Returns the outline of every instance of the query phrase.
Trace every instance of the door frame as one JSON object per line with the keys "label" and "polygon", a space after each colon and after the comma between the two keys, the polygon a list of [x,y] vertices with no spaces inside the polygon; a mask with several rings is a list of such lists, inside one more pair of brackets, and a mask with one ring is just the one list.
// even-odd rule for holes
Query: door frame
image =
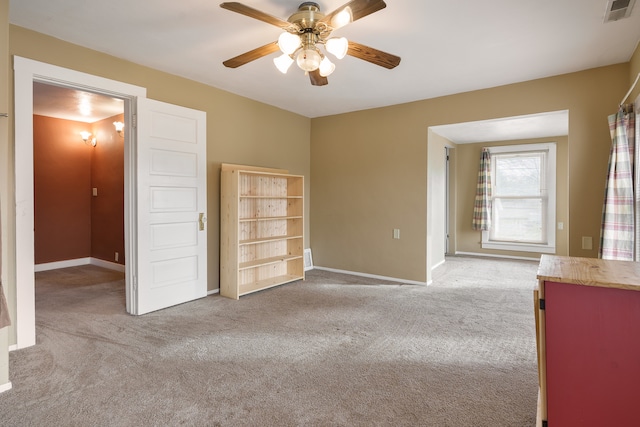
{"label": "door frame", "polygon": [[450,193],[451,189],[450,174],[450,153],[452,148],[448,146],[445,146],[445,191],[444,217],[445,221],[445,256],[450,254],[450,227],[451,223],[450,218],[450,207],[451,197]]}
{"label": "door frame", "polygon": [[[137,98],[146,96],[146,88],[96,76],[20,57],[14,55],[14,108],[15,120],[14,127],[15,143],[14,147],[15,195],[15,235],[8,237],[14,241],[15,253],[16,318],[15,320],[16,350],[36,344],[35,323],[34,197],[33,188],[33,81],[93,92],[119,98],[125,100],[125,123],[134,123],[133,119],[137,109]],[[135,257],[137,244],[135,219],[137,215],[135,200],[136,192],[135,178],[136,174],[135,158],[136,132],[126,132],[124,158],[125,190],[124,198],[125,250],[127,261],[125,268],[125,280],[127,311],[130,310],[133,291],[133,283],[131,279],[136,274],[137,264]]]}

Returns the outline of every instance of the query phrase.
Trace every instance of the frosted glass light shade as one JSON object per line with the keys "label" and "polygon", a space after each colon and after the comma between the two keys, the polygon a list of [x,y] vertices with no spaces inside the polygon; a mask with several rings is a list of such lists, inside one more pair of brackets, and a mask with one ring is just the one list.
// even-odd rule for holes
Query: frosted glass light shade
{"label": "frosted glass light shade", "polygon": [[81,131],[83,132],[80,132],[81,137],[85,144],[89,144],[94,147],[96,147],[97,143],[97,139],[95,137],[91,138],[92,134],[90,132],[86,131]]}
{"label": "frosted glass light shade", "polygon": [[314,49],[302,49],[298,54],[296,60],[299,67],[303,70],[308,72],[313,71],[319,68],[322,59],[320,54]]}
{"label": "frosted glass light shade", "polygon": [[116,132],[118,132],[119,133],[123,131],[124,127],[124,123],[122,122],[117,121],[112,124],[114,125]]}
{"label": "frosted glass light shade", "polygon": [[292,34],[288,32],[283,32],[278,39],[278,45],[281,51],[286,54],[289,55],[295,52],[300,45],[301,44],[300,37],[296,35]]}
{"label": "frosted glass light shade", "polygon": [[284,74],[285,74],[293,63],[295,61],[287,54],[282,53],[282,55],[278,57],[273,59],[273,61],[278,70]]}
{"label": "frosted glass light shade", "polygon": [[348,50],[348,41],[344,36],[339,38],[332,38],[327,40],[325,46],[327,51],[332,54],[338,59],[342,59],[346,54]]}
{"label": "frosted glass light shade", "polygon": [[335,69],[335,64],[334,64],[325,56],[321,62],[319,68],[319,73],[322,77],[326,77],[333,73]]}
{"label": "frosted glass light shade", "polygon": [[335,29],[340,28],[346,25],[352,21],[352,11],[350,7],[347,7],[335,15],[334,16],[331,22],[331,26]]}

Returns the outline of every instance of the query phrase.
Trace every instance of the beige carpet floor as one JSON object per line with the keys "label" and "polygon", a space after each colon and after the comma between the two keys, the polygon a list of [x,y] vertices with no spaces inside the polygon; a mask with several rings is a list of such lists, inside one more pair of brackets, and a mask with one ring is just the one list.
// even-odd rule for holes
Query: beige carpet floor
{"label": "beige carpet floor", "polygon": [[533,426],[535,421],[537,382],[532,294],[537,266],[535,262],[452,257],[434,272],[433,286],[416,286],[314,270],[307,273],[307,280],[252,294],[235,301],[217,295],[139,317],[125,314],[123,275],[92,266],[37,273],[36,308],[37,346],[10,353],[10,378],[14,388],[0,395],[0,426],[500,426]]}

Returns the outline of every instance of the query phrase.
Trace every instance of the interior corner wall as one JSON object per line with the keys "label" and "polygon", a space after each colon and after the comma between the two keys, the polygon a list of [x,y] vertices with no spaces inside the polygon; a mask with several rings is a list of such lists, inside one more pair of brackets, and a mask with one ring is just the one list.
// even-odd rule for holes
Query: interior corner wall
{"label": "interior corner wall", "polygon": [[[91,188],[97,190],[97,196],[91,196],[91,257],[114,263],[125,265],[124,238],[124,137],[116,132],[113,122],[117,121],[124,122],[124,113],[109,118],[95,122],[91,124],[92,132],[97,138],[97,145],[92,150]],[[115,253],[119,253],[116,261]]]}
{"label": "interior corner wall", "polygon": [[[581,236],[592,236],[594,243],[598,241],[610,139],[606,117],[618,108],[618,103],[629,87],[629,62],[520,83],[387,107],[312,119],[311,128],[311,166],[313,186],[311,238],[315,265],[416,281],[426,281],[427,201],[427,128],[433,126],[565,110],[569,110],[568,162],[568,254],[574,256],[597,257],[597,245],[591,250],[581,249]],[[401,240],[393,240],[391,233],[392,228],[402,228]]]}
{"label": "interior corner wall", "polygon": [[35,237],[35,264],[90,257],[91,253],[91,167],[93,147],[84,143],[80,137],[80,132],[89,130],[92,125],[81,122],[34,115],[33,119],[34,185],[35,210],[34,215]]}

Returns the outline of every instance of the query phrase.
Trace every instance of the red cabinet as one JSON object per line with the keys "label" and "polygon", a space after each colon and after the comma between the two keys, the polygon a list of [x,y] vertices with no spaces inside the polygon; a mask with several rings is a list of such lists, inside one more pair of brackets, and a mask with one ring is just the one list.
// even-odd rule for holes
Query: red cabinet
{"label": "red cabinet", "polygon": [[640,269],[639,263],[568,257],[542,256],[538,272],[539,287],[536,302],[538,313],[538,355],[540,379],[539,425],[570,427],[575,426],[640,426],[639,394],[640,372]]}

